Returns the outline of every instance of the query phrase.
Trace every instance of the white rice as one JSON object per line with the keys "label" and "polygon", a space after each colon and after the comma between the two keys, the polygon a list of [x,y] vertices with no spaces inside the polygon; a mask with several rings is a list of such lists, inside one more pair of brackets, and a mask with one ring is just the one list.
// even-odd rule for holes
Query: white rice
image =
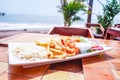
{"label": "white rice", "polygon": [[36,61],[39,60],[44,59],[48,57],[46,48],[41,46],[37,46],[36,44],[28,44],[30,43],[26,44],[27,43],[23,44],[20,44],[14,47],[12,51],[13,55],[18,58],[24,60]]}

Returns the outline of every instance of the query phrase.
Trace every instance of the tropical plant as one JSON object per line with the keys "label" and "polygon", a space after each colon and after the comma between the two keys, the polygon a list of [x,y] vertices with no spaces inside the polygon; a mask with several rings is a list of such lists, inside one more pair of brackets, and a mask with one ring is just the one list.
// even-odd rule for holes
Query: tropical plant
{"label": "tropical plant", "polygon": [[82,20],[82,18],[81,17],[77,15],[79,11],[87,11],[85,8],[87,7],[81,2],[85,0],[74,0],[69,2],[66,0],[60,0],[61,4],[61,6],[59,6],[59,8],[60,10],[58,11],[63,13],[64,21],[64,26],[70,26],[73,22],[78,20]]}
{"label": "tropical plant", "polygon": [[109,1],[107,0],[107,4],[105,5],[104,5],[98,0],[102,5],[103,7],[103,15],[99,15],[97,16],[98,22],[99,23],[100,23],[106,30],[108,26],[109,27],[113,26],[113,20],[116,15],[120,12],[120,4],[117,0],[113,0]]}

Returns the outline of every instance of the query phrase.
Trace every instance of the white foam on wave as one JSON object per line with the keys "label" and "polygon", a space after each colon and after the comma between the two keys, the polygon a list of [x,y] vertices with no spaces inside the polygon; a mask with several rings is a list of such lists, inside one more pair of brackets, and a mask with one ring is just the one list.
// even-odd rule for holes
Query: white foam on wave
{"label": "white foam on wave", "polygon": [[45,30],[50,28],[54,26],[52,25],[46,25],[38,24],[34,24],[20,23],[0,23],[0,30],[18,30],[31,29],[39,29],[44,30],[45,28]]}
{"label": "white foam on wave", "polygon": [[[37,23],[33,24],[23,23],[0,23],[0,30],[23,30],[27,29],[28,30],[39,30],[37,29],[44,30],[48,30],[54,27],[55,26],[62,26],[64,25],[50,24],[43,24]],[[85,27],[84,24],[80,24],[82,25],[74,25],[70,27]]]}

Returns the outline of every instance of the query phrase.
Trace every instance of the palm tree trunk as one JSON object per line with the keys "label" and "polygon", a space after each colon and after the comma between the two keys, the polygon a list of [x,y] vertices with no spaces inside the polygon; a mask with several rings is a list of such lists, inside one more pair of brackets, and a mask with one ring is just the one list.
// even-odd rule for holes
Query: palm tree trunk
{"label": "palm tree trunk", "polygon": [[87,23],[91,23],[92,10],[93,4],[93,0],[89,0],[89,6],[88,10],[90,13],[89,15],[88,13],[87,22]]}

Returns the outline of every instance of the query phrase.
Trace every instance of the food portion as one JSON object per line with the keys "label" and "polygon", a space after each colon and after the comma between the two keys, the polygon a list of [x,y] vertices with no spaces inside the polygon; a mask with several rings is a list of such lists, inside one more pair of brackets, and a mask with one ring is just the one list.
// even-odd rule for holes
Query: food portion
{"label": "food portion", "polygon": [[44,59],[48,57],[46,56],[47,54],[46,48],[41,46],[38,46],[34,43],[19,43],[21,44],[17,43],[18,44],[14,46],[14,42],[11,46],[14,47],[10,50],[10,54],[11,53],[17,58],[23,60],[36,61],[40,59]]}
{"label": "food portion", "polygon": [[[20,43],[13,47],[10,51],[10,53],[11,53],[17,58],[21,60],[30,61],[36,61],[44,59],[53,59],[60,58],[65,59],[63,58],[74,56],[78,54],[81,54],[84,48],[86,52],[90,52],[98,50],[103,50],[103,47],[102,47],[98,45],[87,45],[89,44],[85,41],[88,41],[89,43],[89,41],[83,38],[82,39],[79,37],[61,37],[59,38],[50,38],[49,40],[45,41],[41,41],[37,40],[33,43]],[[85,45],[85,43],[87,43],[86,46]],[[91,41],[90,44],[92,44]],[[84,44],[80,44],[83,43],[84,43]]]}
{"label": "food portion", "polygon": [[36,41],[36,43],[38,46],[42,46],[46,47],[48,55],[48,58],[52,59],[55,58],[64,58],[69,56],[73,56],[80,53],[80,49],[78,47],[77,48],[75,44],[76,42],[80,42],[80,40],[78,38],[66,37],[67,38],[56,39],[58,40],[54,39],[52,39],[49,41],[50,42],[46,44],[48,45],[43,45],[46,43],[42,43],[38,41]]}
{"label": "food portion", "polygon": [[92,46],[89,50],[88,48],[87,52],[91,52],[99,50],[103,50],[103,47],[101,46],[96,45],[98,46]]}

